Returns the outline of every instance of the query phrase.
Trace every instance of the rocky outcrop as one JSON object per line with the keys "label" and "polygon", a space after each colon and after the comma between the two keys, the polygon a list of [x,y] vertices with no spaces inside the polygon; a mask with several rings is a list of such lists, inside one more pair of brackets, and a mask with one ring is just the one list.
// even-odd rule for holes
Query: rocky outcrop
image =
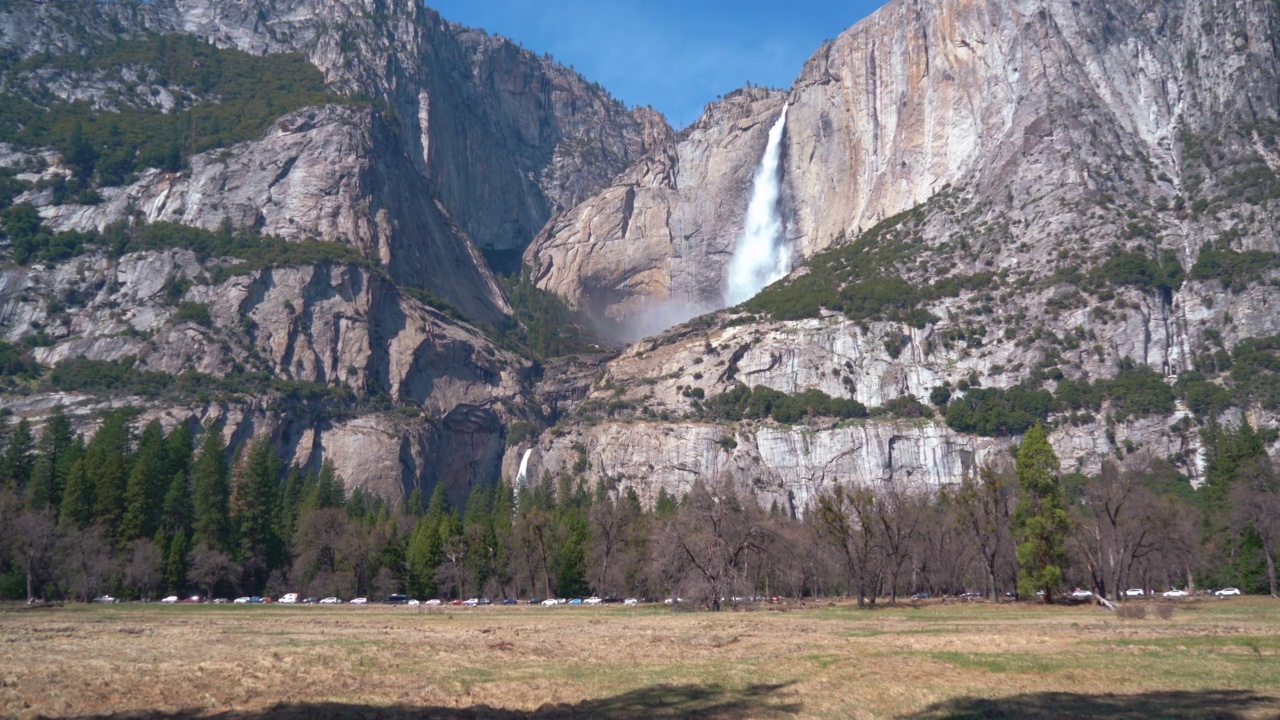
{"label": "rocky outcrop", "polygon": [[722,305],[721,270],[732,254],[737,234],[741,232],[748,189],[771,127],[784,103],[784,94],[762,89],[743,90],[710,107],[707,114],[675,140],[665,143],[622,175],[605,191],[549,222],[524,256],[540,287],[562,295],[606,325],[608,320],[620,322],[623,334],[633,340]]}
{"label": "rocky outcrop", "polygon": [[[1206,247],[1278,251],[1274,123],[1280,114],[1274,46],[1280,19],[1273,4],[1187,0],[1161,4],[1016,0],[1009,2],[893,2],[817,51],[786,96],[752,90],[725,100],[676,143],[645,158],[600,194],[550,223],[525,255],[540,284],[605,320],[623,320],[639,336],[715,307],[769,125],[788,103],[781,209],[794,255],[801,260],[856,241],[869,266],[847,252],[827,270],[861,284],[848,313],[816,309],[805,320],[771,320],[769,306],[703,316],[634,345],[611,363],[579,410],[537,445],[534,475],[575,472],[585,451],[588,478],[619,481],[652,499],[660,488],[678,494],[695,477],[767,477],[765,498],[812,497],[815,477],[875,484],[909,476],[950,484],[1014,442],[961,436],[938,420],[900,421],[882,415],[846,426],[786,427],[767,422],[706,424],[702,404],[739,383],[795,394],[814,389],[876,408],[906,395],[926,403],[934,387],[1007,387],[1026,382],[1052,391],[1055,378],[1108,379],[1125,360],[1147,365],[1173,382],[1214,348],[1277,334],[1275,267],[1229,282],[1183,279]],[[1197,420],[1181,407],[1169,417],[1065,419],[1050,434],[1066,469],[1094,473],[1104,459],[1142,450],[1172,461],[1195,483],[1203,460]],[[1122,250],[1163,260],[1177,278],[1165,284],[1118,275],[1105,263]],[[913,321],[893,320],[903,294],[923,299]],[[1245,408],[1255,426],[1277,429],[1275,412]],[[674,301],[681,308],[650,324],[644,314]],[[800,261],[794,278],[811,271]]]}
{"label": "rocky outcrop", "polygon": [[[797,256],[806,257],[952,188],[965,188],[971,216],[924,237],[933,245],[997,222],[1010,226],[1004,247],[984,248],[987,258],[1013,264],[1010,250],[1025,242],[1024,270],[1052,273],[1056,268],[1045,248],[1085,232],[1087,251],[1098,251],[1119,235],[1116,226],[1092,221],[1082,204],[1126,196],[1145,204],[1161,198],[1168,208],[1210,179],[1189,151],[1187,140],[1200,135],[1216,137],[1223,158],[1258,159],[1248,142],[1250,124],[1277,115],[1277,60],[1270,43],[1277,25],[1276,8],[1266,3],[1232,4],[1194,0],[1160,4],[1023,0],[1015,2],[892,2],[815,53],[784,100],[790,105],[785,141],[783,206],[787,236]],[[550,224],[526,254],[542,286],[602,316],[625,320],[642,314],[651,302],[677,301],[694,314],[715,301],[747,201],[746,181],[762,155],[766,132],[784,99],[750,91],[716,106],[675,146],[655,152],[597,196]],[[1177,239],[1189,265],[1201,243],[1223,231],[1219,223],[1192,224],[1170,214],[1157,219],[1157,232]],[[1251,227],[1255,247],[1278,247],[1275,231],[1263,224]]]}

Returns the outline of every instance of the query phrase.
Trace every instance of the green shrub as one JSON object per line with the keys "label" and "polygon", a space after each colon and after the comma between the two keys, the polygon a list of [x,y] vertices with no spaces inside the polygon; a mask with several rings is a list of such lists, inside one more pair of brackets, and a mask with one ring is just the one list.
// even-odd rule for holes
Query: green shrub
{"label": "green shrub", "polygon": [[1236,292],[1242,291],[1249,285],[1260,281],[1265,273],[1280,268],[1280,253],[1253,250],[1240,252],[1226,248],[1205,247],[1201,252],[1190,273],[1192,279],[1203,281],[1218,280],[1223,288]]}
{"label": "green shrub", "polygon": [[210,308],[208,304],[185,301],[180,303],[173,316],[174,323],[191,322],[204,327],[212,327],[212,319],[210,313]]}
{"label": "green shrub", "polygon": [[843,419],[862,418],[870,415],[864,405],[853,399],[833,398],[818,390],[809,390],[794,396],[763,386],[756,386],[753,390],[740,383],[729,390],[708,400],[704,407],[704,413],[708,419],[727,421],[770,418],[781,424],[793,424],[810,417],[826,417]]}
{"label": "green shrub", "polygon": [[1230,379],[1236,401],[1242,405],[1257,405],[1268,410],[1280,410],[1280,335],[1248,339],[1233,347]]}
{"label": "green shrub", "polygon": [[154,36],[140,40],[124,40],[92,48],[86,53],[55,56],[36,55],[16,67],[18,73],[47,69],[103,73],[124,85],[123,68],[148,68],[155,76],[154,84],[213,98],[166,113],[156,108],[125,108],[117,112],[100,112],[87,103],[48,102],[45,98],[27,98],[11,90],[0,103],[0,140],[22,148],[53,147],[80,178],[95,177],[102,186],[125,183],[133,172],[147,167],[179,171],[190,155],[256,138],[279,117],[304,107],[348,101],[327,91],[322,73],[299,54],[252,55],[232,49],[222,49],[190,36]]}
{"label": "green shrub", "polygon": [[1022,434],[1036,423],[1046,419],[1054,401],[1053,395],[1049,392],[1020,385],[1006,390],[971,388],[961,397],[953,399],[947,409],[946,420],[949,427],[958,432],[973,433],[986,436],[1009,436]]}
{"label": "green shrub", "polygon": [[842,313],[850,319],[859,321],[890,320],[921,328],[939,320],[921,306],[933,299],[956,296],[964,291],[988,286],[994,276],[990,273],[942,278],[926,287],[917,287],[901,277],[899,266],[915,265],[923,245],[916,233],[926,216],[926,209],[922,206],[883,221],[851,243],[843,244],[843,237],[836,239],[837,247],[817,254],[808,260],[808,273],[773,284],[741,306],[751,313],[767,314],[776,320],[791,320],[818,317],[824,309]]}
{"label": "green shrub", "polygon": [[1115,417],[1119,420],[1157,415],[1167,415],[1172,413],[1175,407],[1175,394],[1173,388],[1166,383],[1161,375],[1145,365],[1138,365],[1130,359],[1125,358],[1117,375],[1110,380],[1106,388]]}

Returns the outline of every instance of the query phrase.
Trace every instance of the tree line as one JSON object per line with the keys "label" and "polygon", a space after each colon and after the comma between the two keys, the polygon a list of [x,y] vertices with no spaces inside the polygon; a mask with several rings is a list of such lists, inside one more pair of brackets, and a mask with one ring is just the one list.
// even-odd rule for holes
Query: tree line
{"label": "tree line", "polygon": [[847,596],[867,605],[919,592],[941,595],[975,591],[997,600],[1013,592],[1050,601],[1064,589],[1086,588],[1103,597],[1120,597],[1129,586],[1149,589],[1239,586],[1247,591],[1276,593],[1275,557],[1280,545],[1280,479],[1261,438],[1249,425],[1206,427],[1207,483],[1195,492],[1169,463],[1138,453],[1106,463],[1095,477],[1063,473],[1041,425],[1028,430],[1012,459],[985,464],[953,487],[923,488],[902,484],[833,483],[805,504],[773,501],[767,510],[756,494],[730,475],[697,481],[679,498],[662,490],[648,508],[634,490],[606,480],[591,485],[577,473],[548,476],[517,488],[506,482],[475,487],[463,507],[452,507],[443,483],[396,504],[346,487],[330,463],[313,472],[283,465],[269,441],[260,439],[229,450],[220,429],[177,426],[167,434],[157,421],[136,429],[128,412],[109,413],[89,439],[75,435],[67,415],[55,408],[37,435],[25,419],[5,425],[0,467],[0,593],[9,598],[89,600],[102,593],[149,599],[168,593],[370,596],[404,592],[418,598],[626,596],[683,599],[690,604],[718,610],[726,599],[774,594],[795,597]]}

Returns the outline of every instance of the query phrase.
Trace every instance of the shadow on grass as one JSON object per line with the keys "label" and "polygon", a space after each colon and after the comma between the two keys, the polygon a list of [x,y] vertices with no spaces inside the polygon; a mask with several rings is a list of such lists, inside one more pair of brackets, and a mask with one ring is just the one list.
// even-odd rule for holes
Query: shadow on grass
{"label": "shadow on grass", "polygon": [[1233,720],[1280,719],[1280,698],[1261,695],[1250,691],[1220,690],[1151,692],[1128,695],[1112,694],[1094,695],[1050,692],[1025,694],[996,699],[974,698],[958,698],[938,703],[917,713],[901,716],[900,720],[975,720],[1097,718],[1105,720]]}
{"label": "shadow on grass", "polygon": [[699,718],[707,720],[735,720],[749,718],[779,718],[796,715],[801,709],[800,703],[783,703],[776,697],[788,684],[756,685],[733,690],[718,686],[664,685],[641,689],[613,697],[568,704],[546,705],[534,711],[509,710],[482,705],[464,708],[365,705],[342,703],[283,703],[259,710],[212,713],[199,709],[171,712],[140,712],[84,717],[117,720],[179,720],[190,718],[229,720],[556,720],[572,718],[598,718],[602,720],[674,720],[678,718]]}

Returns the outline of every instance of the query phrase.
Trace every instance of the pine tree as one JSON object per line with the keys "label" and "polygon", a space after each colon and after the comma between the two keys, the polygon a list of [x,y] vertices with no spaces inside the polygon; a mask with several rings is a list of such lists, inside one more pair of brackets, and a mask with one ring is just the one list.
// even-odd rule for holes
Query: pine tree
{"label": "pine tree", "polygon": [[165,569],[164,574],[166,587],[175,592],[186,585],[187,557],[191,550],[189,538],[185,530],[179,530],[169,543],[165,557]]}
{"label": "pine tree", "polygon": [[0,461],[0,485],[10,484],[19,492],[25,491],[34,465],[34,444],[30,424],[24,417],[13,428],[8,437],[8,443],[3,457]]}
{"label": "pine tree", "polygon": [[281,544],[276,527],[280,462],[268,438],[263,438],[253,442],[235,470],[232,489],[232,516],[238,532],[240,555],[244,559],[255,557],[263,560],[271,567]]}
{"label": "pine tree", "polygon": [[84,459],[79,459],[72,467],[68,474],[66,486],[60,507],[59,522],[73,524],[78,527],[87,527],[93,520],[94,507],[93,490],[93,485],[86,472]]}
{"label": "pine tree", "polygon": [[41,509],[52,506],[56,510],[61,500],[66,470],[61,461],[63,455],[72,449],[74,438],[72,426],[61,405],[57,405],[45,423],[37,449],[28,488],[30,506],[36,509]]}
{"label": "pine tree", "polygon": [[229,551],[230,483],[221,429],[214,427],[206,429],[200,452],[192,468],[191,479],[193,502],[193,546],[204,545],[214,550]]}
{"label": "pine tree", "polygon": [[302,505],[302,494],[305,483],[305,477],[295,462],[290,467],[284,483],[279,513],[279,533],[282,538],[292,538],[295,532]]}
{"label": "pine tree", "polygon": [[140,439],[136,458],[128,478],[125,495],[125,512],[118,535],[119,542],[126,543],[134,539],[153,536],[158,526],[161,508],[168,479],[165,475],[168,467],[163,429],[157,420],[153,420],[144,430]]}
{"label": "pine tree", "polygon": [[87,447],[85,458],[85,472],[94,485],[93,493],[94,503],[94,521],[103,523],[113,533],[117,532],[123,512],[124,494],[129,469],[127,451],[129,440],[129,430],[126,416],[121,413],[113,413],[105,418],[103,423]]}
{"label": "pine tree", "polygon": [[165,454],[167,465],[166,478],[172,478],[176,473],[190,474],[193,457],[194,440],[186,423],[181,423],[169,434],[165,441]]}
{"label": "pine tree", "polygon": [[193,514],[190,483],[186,474],[182,472],[178,472],[173,475],[164,497],[160,522],[159,534],[167,538],[175,537],[179,533],[189,533],[191,527]]}
{"label": "pine tree", "polygon": [[1047,439],[1043,426],[1038,424],[1025,435],[1017,454],[1016,473],[1020,490],[1020,498],[1013,520],[1013,532],[1018,543],[1016,553],[1020,569],[1019,590],[1030,597],[1039,589],[1044,592],[1044,602],[1053,603],[1053,593],[1064,581],[1066,560],[1065,541],[1069,528],[1065,497],[1059,478],[1060,463]]}

